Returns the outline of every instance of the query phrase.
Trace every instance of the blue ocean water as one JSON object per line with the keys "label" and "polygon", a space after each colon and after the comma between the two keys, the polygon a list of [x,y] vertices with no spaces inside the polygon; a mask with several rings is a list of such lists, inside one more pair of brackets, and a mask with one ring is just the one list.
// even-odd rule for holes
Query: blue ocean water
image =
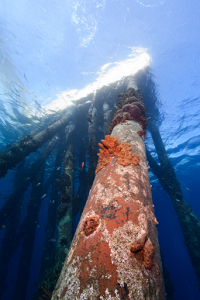
{"label": "blue ocean water", "polygon": [[[148,66],[152,72],[155,85],[156,108],[160,112],[156,117],[166,150],[182,189],[184,199],[191,207],[195,215],[200,219],[199,186],[200,170],[199,166],[200,148],[200,76],[199,72],[200,66],[200,24],[199,20],[200,6],[199,1],[161,0],[74,0],[70,1],[42,0],[19,1],[3,0],[0,5],[0,151],[4,151],[11,144],[15,143],[28,134],[36,134],[59,119],[63,109],[81,105],[81,98],[89,110],[93,95],[103,88],[115,85],[117,91],[128,76],[133,76],[140,70]],[[188,253],[177,217],[170,198],[163,190],[157,179],[150,170],[150,177],[155,213],[158,220],[159,242],[164,261],[174,285],[174,300],[199,300],[200,296],[197,278]],[[25,299],[31,299],[37,286],[44,243],[48,208],[50,201],[51,187],[46,193],[39,209],[38,217],[32,222],[37,222],[34,245],[28,281],[28,286]],[[88,171],[87,157],[77,149],[87,149],[88,134],[81,125],[76,133],[76,167],[74,173],[74,195],[76,196],[81,183],[79,174],[81,162],[85,161],[85,171]],[[21,240],[10,259],[5,291],[1,294],[2,300],[13,299],[23,240]],[[5,204],[20,181],[16,176],[18,170],[16,166],[0,179],[0,209]],[[31,197],[32,184],[30,182],[15,215],[19,220],[17,233],[26,216],[29,202]],[[56,152],[53,152],[46,161],[44,186],[55,166]],[[24,173],[38,157],[41,149],[29,155],[24,162]],[[152,138],[147,134],[146,143],[152,155],[156,156]],[[4,223],[0,231],[1,246],[8,224]],[[103,137],[103,125],[100,119],[98,123],[99,139]],[[78,210],[74,224],[74,231],[81,214]],[[106,97],[112,97],[113,91],[108,89]]]}

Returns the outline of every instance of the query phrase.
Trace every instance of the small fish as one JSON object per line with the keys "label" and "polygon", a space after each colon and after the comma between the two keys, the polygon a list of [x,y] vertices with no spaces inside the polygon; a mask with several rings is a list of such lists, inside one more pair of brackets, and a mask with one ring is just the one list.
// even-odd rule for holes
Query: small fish
{"label": "small fish", "polygon": [[57,167],[57,170],[60,170],[60,167]]}
{"label": "small fish", "polygon": [[55,201],[56,200],[52,200],[52,205]]}
{"label": "small fish", "polygon": [[54,179],[57,181],[59,181],[59,179]]}
{"label": "small fish", "polygon": [[58,229],[61,233],[62,231],[62,230],[58,225]]}
{"label": "small fish", "polygon": [[2,225],[2,228],[5,229],[6,227],[6,225]]}
{"label": "small fish", "polygon": [[54,242],[58,241],[57,240],[53,238],[51,239],[49,239],[49,241]]}
{"label": "small fish", "polygon": [[25,179],[28,180],[31,178],[29,177],[27,178]]}
{"label": "small fish", "polygon": [[38,186],[42,183],[39,183],[35,186]]}
{"label": "small fish", "polygon": [[46,195],[45,193],[40,199],[44,198]]}
{"label": "small fish", "polygon": [[190,191],[192,190],[189,188],[185,188]]}
{"label": "small fish", "polygon": [[82,162],[81,165],[82,166],[78,169],[83,170],[84,164],[84,162]]}
{"label": "small fish", "polygon": [[57,136],[54,137],[58,140],[59,140],[59,137]]}
{"label": "small fish", "polygon": [[38,228],[41,228],[40,225],[37,225]]}
{"label": "small fish", "polygon": [[179,198],[178,200],[177,198],[176,201],[180,202]]}

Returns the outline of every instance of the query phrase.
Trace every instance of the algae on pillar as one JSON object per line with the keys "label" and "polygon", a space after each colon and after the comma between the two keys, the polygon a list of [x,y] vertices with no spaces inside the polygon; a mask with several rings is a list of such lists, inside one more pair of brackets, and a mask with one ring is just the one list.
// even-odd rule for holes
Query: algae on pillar
{"label": "algae on pillar", "polygon": [[48,216],[46,225],[45,230],[45,239],[40,267],[39,282],[38,286],[33,298],[38,300],[39,296],[41,293],[41,289],[46,286],[52,291],[58,278],[59,272],[62,266],[57,265],[55,261],[55,244],[56,240],[54,237],[57,225],[57,210],[59,198],[58,189],[58,179],[60,175],[61,171],[60,167],[62,163],[63,156],[64,144],[62,137],[63,132],[61,132],[59,136],[58,147],[56,156],[55,165],[53,173],[54,173],[52,180],[52,184],[49,204],[48,211]]}
{"label": "algae on pillar", "polygon": [[105,135],[109,134],[110,122],[111,124],[112,116],[112,111],[110,103],[108,101],[104,101],[103,105],[104,119],[104,135]]}
{"label": "algae on pillar", "polygon": [[93,109],[91,113],[91,118],[89,123],[88,124],[88,130],[89,142],[88,149],[87,154],[88,152],[89,164],[88,172],[87,176],[88,178],[89,187],[91,187],[93,182],[94,178],[95,169],[97,164],[97,136],[96,138],[97,132],[97,108],[95,107],[93,107]]}
{"label": "algae on pillar", "polygon": [[72,216],[73,204],[73,182],[74,162],[75,160],[73,150],[73,146],[71,137],[70,137],[65,156],[63,160],[63,171],[60,178],[59,183],[61,193],[60,198],[60,203],[57,211],[58,213],[58,227],[57,234],[56,257],[56,264],[60,263],[63,264],[66,256],[68,252],[72,238],[72,226],[73,220]]}

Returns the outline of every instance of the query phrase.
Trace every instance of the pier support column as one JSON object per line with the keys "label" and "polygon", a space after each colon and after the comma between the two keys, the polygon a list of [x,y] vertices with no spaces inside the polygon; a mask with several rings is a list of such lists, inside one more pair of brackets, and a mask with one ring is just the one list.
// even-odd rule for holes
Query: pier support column
{"label": "pier support column", "polygon": [[145,149],[143,138],[144,130],[138,122],[142,123],[144,110],[138,100],[131,98],[135,105],[123,106],[119,113],[124,117],[131,116],[123,113],[128,108],[138,121],[130,120],[124,120],[113,128],[111,136],[106,136],[106,140],[102,140],[95,180],[92,187],[70,249],[57,284],[52,296],[52,300],[65,299],[151,299],[160,300],[165,299],[165,295],[156,225],[157,221],[154,214]]}

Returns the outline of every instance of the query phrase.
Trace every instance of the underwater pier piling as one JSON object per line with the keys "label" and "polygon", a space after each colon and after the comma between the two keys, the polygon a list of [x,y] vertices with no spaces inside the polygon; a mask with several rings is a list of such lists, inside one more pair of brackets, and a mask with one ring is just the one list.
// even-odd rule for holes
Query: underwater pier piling
{"label": "underwater pier piling", "polygon": [[49,275],[52,269],[55,265],[55,249],[54,238],[54,234],[56,230],[57,222],[56,217],[57,219],[57,210],[59,199],[58,189],[59,183],[58,183],[61,171],[60,165],[61,166],[64,153],[65,143],[62,137],[63,131],[59,135],[58,145],[57,150],[54,169],[53,173],[54,175],[52,179],[51,188],[50,199],[48,209],[48,214],[47,221],[45,229],[45,238],[42,256],[40,267],[39,281],[39,285],[34,295],[33,299],[38,299],[41,293],[41,286],[46,287],[47,283],[46,279]]}
{"label": "underwater pier piling", "polygon": [[96,107],[94,107],[91,114],[91,119],[89,123],[88,121],[88,129],[89,143],[87,152],[89,161],[88,175],[87,173],[89,187],[91,188],[94,179],[95,173],[95,171],[97,163],[98,158],[97,157],[97,151],[98,147],[97,138],[97,119],[96,117],[97,111]]}
{"label": "underwater pier piling", "polygon": [[[67,299],[165,299],[165,294],[156,225],[157,221],[154,214],[145,149],[143,138],[145,131],[146,124],[143,105],[135,92],[135,86],[128,90],[128,98],[125,94],[123,103],[116,114],[112,126],[112,134],[102,141],[95,179],[68,254],[57,284],[52,296],[52,300]],[[124,104],[127,99],[131,100]]]}
{"label": "underwater pier piling", "polygon": [[58,213],[57,241],[56,248],[55,256],[56,264],[60,264],[62,265],[68,252],[69,248],[73,235],[73,206],[73,177],[75,157],[74,154],[74,147],[71,135],[68,144],[66,148],[65,156],[63,160],[63,171],[60,178],[60,189],[61,193],[59,206],[57,211]]}
{"label": "underwater pier piling", "polygon": [[112,118],[112,108],[110,103],[108,102],[110,101],[104,101],[103,105],[104,119],[104,135],[110,134],[109,133],[109,129]]}
{"label": "underwater pier piling", "polygon": [[183,234],[184,238],[184,242],[188,250],[191,261],[193,266],[196,273],[199,284],[200,284],[200,253],[199,249],[200,245],[200,221],[197,217],[192,210],[191,206],[186,203],[183,196],[180,184],[177,178],[174,170],[170,161],[168,157],[158,128],[155,124],[151,123],[149,127],[154,143],[157,152],[160,165],[158,165],[151,155],[148,150],[146,151],[148,160],[153,173],[158,179],[164,190],[167,192],[171,199],[179,221]]}
{"label": "underwater pier piling", "polygon": [[44,160],[34,179],[32,184],[32,188],[30,198],[30,200],[27,211],[26,228],[24,232],[20,257],[20,259],[14,293],[11,300],[25,299],[28,286],[30,267],[31,269],[32,255],[34,250],[34,246],[37,227],[39,222],[38,219],[38,212],[40,208],[42,201],[41,197],[42,193],[42,184],[37,186],[38,181],[42,183],[44,181],[45,167],[45,162]]}
{"label": "underwater pier piling", "polygon": [[15,209],[20,200],[20,198],[33,180],[41,166],[53,150],[57,142],[57,140],[56,139],[52,139],[43,150],[40,155],[38,159],[34,162],[24,176],[24,177],[8,199],[3,206],[0,211],[0,229],[2,226],[7,220],[11,211]]}
{"label": "underwater pier piling", "polygon": [[57,133],[65,127],[71,119],[72,114],[69,112],[59,120],[53,124],[49,126],[39,133],[33,136],[33,137],[29,135],[26,137],[21,138],[19,142],[15,143],[14,143],[8,148],[1,153],[0,154],[0,178],[4,177],[9,169],[12,169],[15,165],[21,161],[31,153],[37,151],[43,144],[49,140]]}
{"label": "underwater pier piling", "polygon": [[[6,277],[8,273],[9,265],[10,260],[14,252],[19,245],[25,234],[27,234],[28,230],[31,229],[30,235],[32,232],[32,227],[30,227],[30,222],[37,226],[37,224],[33,222],[36,221],[37,213],[39,209],[40,205],[37,201],[36,203],[33,196],[33,200],[29,202],[29,206],[28,208],[27,215],[20,226],[19,230],[17,231],[19,224],[20,220],[19,216],[20,212],[20,207],[22,199],[23,194],[26,190],[32,181],[37,177],[40,170],[45,162],[47,158],[53,150],[57,142],[57,139],[52,139],[43,150],[40,155],[38,159],[33,163],[29,169],[26,174],[24,174],[19,185],[17,185],[15,189],[4,205],[0,211],[0,228],[4,224],[6,224],[5,233],[0,250],[0,283],[1,281],[0,290],[0,297],[7,287],[6,281]],[[36,191],[40,190],[42,185],[35,187]],[[31,221],[31,216],[35,211],[35,217]],[[31,237],[29,234],[29,241],[31,244]]]}

